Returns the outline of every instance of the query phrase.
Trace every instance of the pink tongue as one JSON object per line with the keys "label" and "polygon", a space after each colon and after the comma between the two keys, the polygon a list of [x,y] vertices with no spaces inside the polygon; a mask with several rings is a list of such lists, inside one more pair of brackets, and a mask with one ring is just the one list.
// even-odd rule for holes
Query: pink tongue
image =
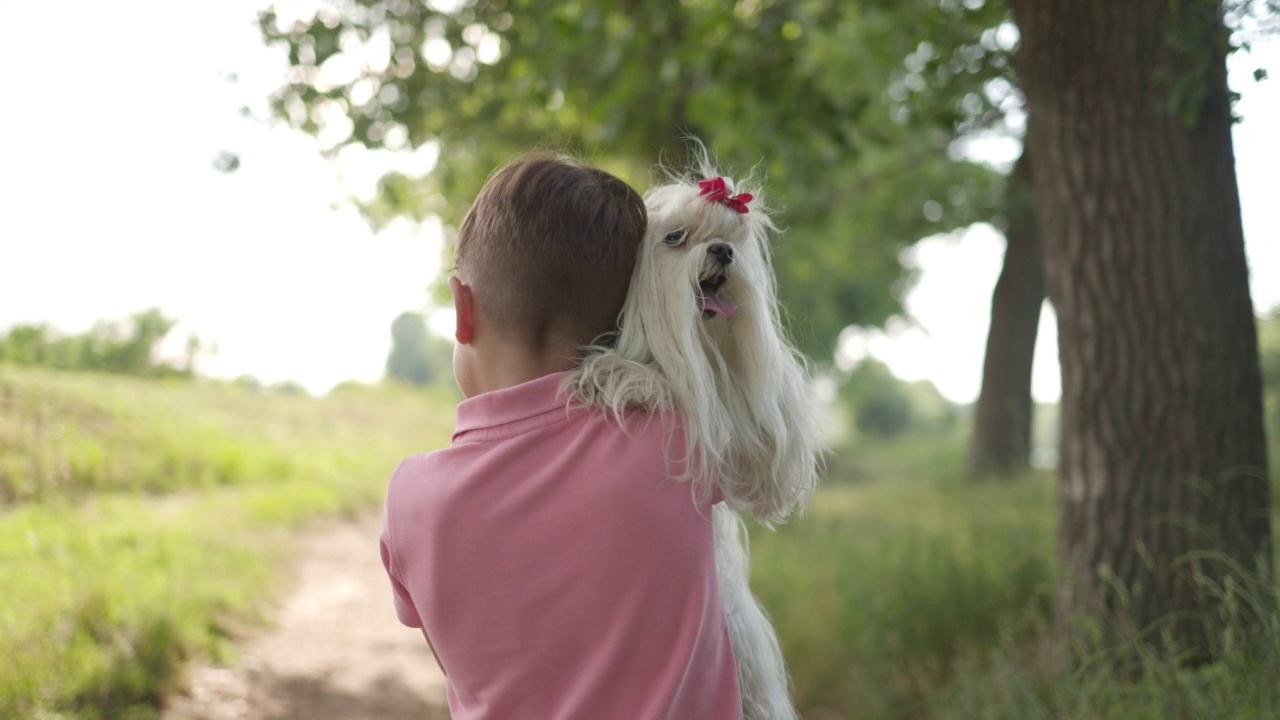
{"label": "pink tongue", "polygon": [[705,312],[710,312],[723,315],[730,318],[737,311],[737,305],[721,300],[716,294],[700,293],[699,304],[701,310]]}

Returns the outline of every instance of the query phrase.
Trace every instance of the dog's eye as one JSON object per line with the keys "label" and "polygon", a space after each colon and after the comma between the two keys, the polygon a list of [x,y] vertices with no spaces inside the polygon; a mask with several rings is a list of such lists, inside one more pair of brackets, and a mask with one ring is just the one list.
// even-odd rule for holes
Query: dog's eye
{"label": "dog's eye", "polygon": [[673,247],[678,247],[685,241],[686,235],[686,229],[681,228],[667,234],[664,238],[663,242],[668,246]]}

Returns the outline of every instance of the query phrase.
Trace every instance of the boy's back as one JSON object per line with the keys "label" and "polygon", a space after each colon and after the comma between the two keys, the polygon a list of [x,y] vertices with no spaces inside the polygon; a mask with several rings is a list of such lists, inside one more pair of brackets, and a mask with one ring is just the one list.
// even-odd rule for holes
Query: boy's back
{"label": "boy's back", "polygon": [[581,409],[567,411],[565,397],[557,392],[565,374],[555,373],[519,385],[475,396],[459,405],[457,430],[451,448],[403,460],[389,484],[382,553],[392,579],[401,622],[426,629],[448,677],[453,718],[741,718],[737,676],[715,578],[710,502],[695,503],[688,483],[674,481],[665,457],[679,457],[679,434],[661,417],[632,423],[628,434],[598,413]]}

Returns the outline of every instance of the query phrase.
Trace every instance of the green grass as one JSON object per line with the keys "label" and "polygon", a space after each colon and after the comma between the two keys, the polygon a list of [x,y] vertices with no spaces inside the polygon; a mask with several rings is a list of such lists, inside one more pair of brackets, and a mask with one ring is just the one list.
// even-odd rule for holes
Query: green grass
{"label": "green grass", "polygon": [[321,517],[375,508],[398,458],[445,444],[453,422],[452,396],[388,388],[350,388],[325,399],[256,393],[239,387],[0,367],[0,480],[7,502],[0,514],[0,717],[154,718],[161,699],[176,689],[183,663],[194,656],[225,658],[235,629],[258,621],[294,529]]}
{"label": "green grass", "polygon": [[974,648],[957,662],[952,680],[933,689],[928,716],[940,720],[1127,720],[1188,719],[1273,720],[1280,715],[1280,627],[1274,618],[1247,647],[1244,643],[1219,654],[1216,663],[1191,667],[1154,653],[1133,641],[1117,652],[1074,648],[1071,666],[1059,669],[1046,659],[1010,643],[995,648]]}
{"label": "green grass", "polygon": [[825,710],[839,717],[917,717],[926,703],[927,690],[946,673],[954,658],[966,645],[997,640],[1004,618],[1027,607],[1047,610],[1053,548],[1052,527],[1053,491],[1048,477],[1037,476],[1012,484],[972,484],[957,475],[963,459],[954,447],[918,441],[908,445],[871,449],[839,464],[841,475],[815,496],[805,517],[774,532],[752,532],[753,586],[780,633],[800,705],[811,712]]}
{"label": "green grass", "polygon": [[279,544],[260,542],[264,536],[234,499],[204,495],[179,508],[165,508],[139,498],[106,498],[81,507],[26,507],[9,514],[0,525],[0,564],[5,568],[6,588],[0,603],[0,633],[6,652],[0,656],[0,716],[21,717],[39,710],[84,717],[110,717],[136,713],[153,706],[175,686],[182,661],[193,655],[222,656],[230,627],[253,618],[252,611],[267,589]]}
{"label": "green grass", "polygon": [[452,427],[454,397],[442,390],[429,394],[393,388],[353,388],[320,400],[303,395],[262,394],[232,384],[153,380],[91,373],[70,373],[0,365],[0,503],[84,497],[94,493],[121,491],[157,494],[196,488],[273,482],[295,478],[313,478],[322,483],[384,469],[389,457],[398,452],[438,445]]}
{"label": "green grass", "polygon": [[1280,618],[1248,648],[1238,637],[1219,637],[1219,664],[1190,671],[1168,658],[1154,655],[1130,637],[1130,646],[1105,651],[1083,645],[1066,649],[1070,662],[1056,663],[1046,644],[1056,569],[1056,486],[1051,473],[1036,473],[1008,482],[976,482],[965,477],[963,448],[956,442],[912,438],[891,443],[865,444],[847,451],[832,464],[834,475],[814,497],[807,515],[773,533],[757,529],[752,532],[753,587],[778,628],[798,701],[806,717],[899,720],[973,720],[1199,718],[1275,718],[1280,710]]}

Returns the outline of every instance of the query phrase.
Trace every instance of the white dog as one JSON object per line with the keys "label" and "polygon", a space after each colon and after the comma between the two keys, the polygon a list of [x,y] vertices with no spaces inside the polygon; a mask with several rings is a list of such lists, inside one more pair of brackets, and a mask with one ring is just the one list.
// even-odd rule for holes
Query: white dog
{"label": "white dog", "polygon": [[818,468],[817,436],[802,357],[787,343],[780,321],[770,257],[770,235],[777,230],[765,211],[746,207],[753,195],[734,192],[732,183],[716,175],[704,159],[702,181],[675,179],[645,193],[649,224],[623,310],[615,347],[594,349],[566,382],[576,397],[613,415],[622,423],[626,409],[676,410],[683,421],[686,473],[697,492],[715,492],[726,500],[714,509],[718,580],[725,603],[747,720],[783,720],[797,717],[789,695],[787,674],[775,631],[750,592],[746,528],[735,510],[744,510],[768,526],[801,509],[816,483]]}

